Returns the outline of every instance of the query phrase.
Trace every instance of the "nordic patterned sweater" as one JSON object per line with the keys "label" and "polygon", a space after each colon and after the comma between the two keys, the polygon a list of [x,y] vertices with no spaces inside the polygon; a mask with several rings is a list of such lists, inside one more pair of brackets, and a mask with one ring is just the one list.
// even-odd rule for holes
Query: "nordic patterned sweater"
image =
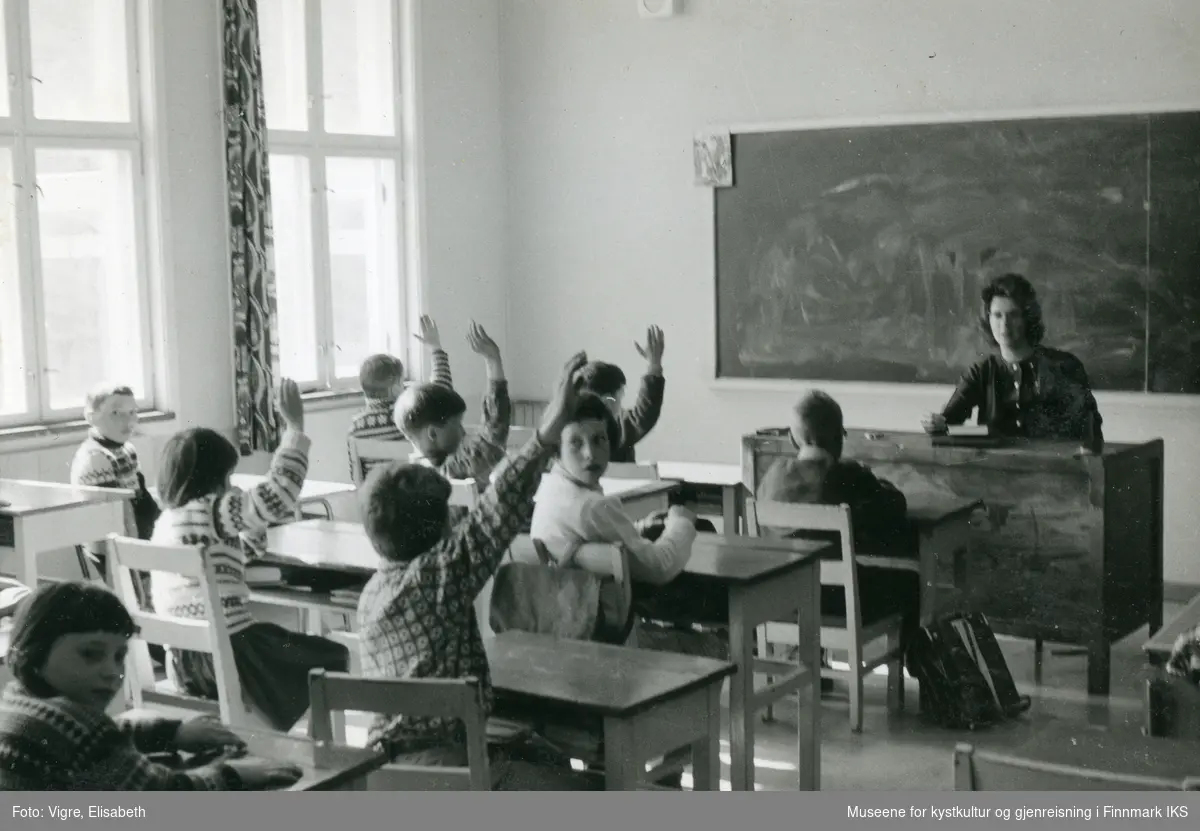
{"label": "nordic patterned sweater", "polygon": [[18,682],[12,680],[0,695],[0,791],[114,791],[239,790],[239,776],[227,765],[217,764],[189,770],[175,770],[153,762],[143,754],[171,751],[181,722],[135,711],[110,718],[106,713],[91,709],[63,697],[39,698]]}
{"label": "nordic patterned sweater", "polygon": [[[95,430],[91,430],[74,455],[70,472],[71,485],[124,489],[139,491],[141,484],[137,450],[131,442],[122,443],[109,440],[99,435]],[[126,536],[138,538],[138,527],[132,502],[126,501],[124,507]],[[90,546],[98,553],[103,553],[103,548]]]}
{"label": "nordic patterned sweater", "polygon": [[[220,494],[214,494],[165,511],[156,525],[153,542],[169,545],[201,546],[215,563],[224,614],[231,634],[241,631],[253,622],[248,606],[250,591],[245,579],[246,557],[239,535],[243,533],[264,533],[267,528],[293,519],[307,471],[310,440],[304,433],[287,430],[274,456],[266,480],[247,492],[233,487]],[[155,610],[170,616],[203,620],[207,613],[205,599],[194,579],[155,571],[152,575],[152,595]]]}
{"label": "nordic patterned sweater", "polygon": [[[494,481],[477,506],[434,547],[409,562],[385,562],[369,581],[360,598],[357,617],[361,640],[363,675],[368,678],[476,678],[480,685],[486,713],[491,711],[492,695],[489,666],[472,602],[495,572],[505,552],[531,516],[534,496],[551,454],[536,436],[529,443],[499,464]],[[367,740],[390,755],[461,740],[454,723],[441,719],[411,719],[387,714],[374,719]]]}
{"label": "nordic patterned sweater", "polygon": [[[400,441],[406,437],[394,422],[394,411],[395,401],[387,398],[374,398],[364,396],[364,408],[354,415],[348,434],[347,443],[352,481],[362,481],[373,464],[364,460],[356,478],[354,467],[353,441],[357,439]],[[432,383],[448,388],[453,389],[450,361],[447,353],[441,349],[434,349],[433,354],[433,368]]]}

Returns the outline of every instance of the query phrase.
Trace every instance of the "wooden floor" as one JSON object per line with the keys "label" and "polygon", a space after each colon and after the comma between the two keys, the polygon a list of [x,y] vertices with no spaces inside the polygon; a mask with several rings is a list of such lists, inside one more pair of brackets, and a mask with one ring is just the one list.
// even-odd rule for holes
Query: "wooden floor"
{"label": "wooden floor", "polygon": [[[857,735],[850,731],[845,686],[840,684],[822,701],[822,790],[953,790],[952,749],[957,742],[970,741],[996,748],[1016,748],[1050,720],[1088,721],[1088,698],[1086,694],[1086,658],[1082,656],[1054,656],[1048,644],[1041,688],[1033,685],[1033,643],[1003,638],[999,640],[1018,688],[1033,698],[1031,710],[1013,722],[978,732],[948,730],[923,724],[916,714],[917,690],[914,680],[906,680],[907,712],[891,719],[886,710],[886,676],[877,676],[868,681],[863,732]],[[756,777],[759,790],[794,790],[796,786],[795,707],[786,703],[776,708],[774,722],[760,724],[756,745]],[[1142,720],[1141,681],[1146,677],[1145,662],[1140,646],[1148,637],[1145,629],[1114,646],[1112,694],[1107,710],[1109,725],[1139,729]],[[348,720],[348,740],[352,745],[365,743],[366,715],[353,713]],[[721,738],[723,790],[729,788],[728,741]],[[1182,606],[1167,604],[1164,618],[1169,621]],[[684,787],[691,786],[686,773]]]}

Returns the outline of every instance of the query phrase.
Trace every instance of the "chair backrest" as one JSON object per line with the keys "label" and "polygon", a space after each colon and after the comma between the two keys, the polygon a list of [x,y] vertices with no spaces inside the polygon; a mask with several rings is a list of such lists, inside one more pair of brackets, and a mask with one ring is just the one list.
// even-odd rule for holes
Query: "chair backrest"
{"label": "chair backrest", "polygon": [[309,678],[311,733],[315,741],[334,742],[333,713],[351,711],[415,718],[457,719],[464,725],[468,767],[427,767],[411,765],[387,764],[370,774],[368,781],[371,790],[405,791],[468,790],[486,791],[491,789],[490,771],[486,741],[486,725],[481,692],[476,679],[366,679],[314,668]]}
{"label": "chair backrest", "polygon": [[764,536],[764,528],[788,534],[797,531],[836,532],[840,538],[842,556],[838,559],[821,560],[820,584],[845,587],[847,626],[856,631],[861,631],[861,616],[854,545],[849,506],[791,503],[747,499],[747,516],[751,518],[751,535]]}
{"label": "chair backrest", "polygon": [[[967,743],[958,743],[954,751],[955,791],[1159,791],[1200,790],[1200,777],[1166,778],[1093,769],[1053,763],[977,749]],[[1196,768],[1200,772],[1200,757]]]}
{"label": "chair backrest", "polygon": [[[208,702],[187,696],[170,696],[157,691],[146,644],[154,644],[211,654],[218,694],[217,709],[223,723],[239,726],[258,726],[243,703],[242,690],[218,587],[215,566],[199,547],[160,545],[110,534],[107,548],[110,572],[116,592],[140,629],[131,646],[127,659],[127,686],[133,708],[142,708],[148,692],[156,702],[189,710],[210,711]],[[208,620],[195,620],[169,617],[144,611],[139,604],[133,581],[135,571],[170,573],[196,581],[206,604]]]}
{"label": "chair backrest", "polygon": [[355,486],[362,484],[364,463],[372,463],[398,461],[407,462],[416,451],[414,445],[407,441],[399,440],[360,438],[352,437],[349,442],[352,461],[352,472]]}
{"label": "chair backrest", "polygon": [[656,463],[629,463],[613,462],[608,465],[604,473],[604,478],[621,479],[656,480],[660,478]]}

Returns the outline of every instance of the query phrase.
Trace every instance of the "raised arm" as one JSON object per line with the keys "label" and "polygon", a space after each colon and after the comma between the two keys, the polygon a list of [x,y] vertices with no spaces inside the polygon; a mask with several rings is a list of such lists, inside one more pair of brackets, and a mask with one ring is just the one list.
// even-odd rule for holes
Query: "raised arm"
{"label": "raised arm", "polygon": [[448,354],[442,347],[440,339],[440,333],[436,323],[430,315],[422,315],[419,322],[420,330],[414,337],[431,351],[433,363],[432,383],[453,390],[453,385],[450,362]]}
{"label": "raised arm", "polygon": [[310,440],[304,433],[303,405],[296,382],[285,379],[281,385],[280,410],[287,427],[264,481],[247,491],[232,487],[220,496],[214,505],[214,524],[219,535],[225,539],[232,539],[242,532],[260,531],[293,518],[307,472]]}
{"label": "raised arm", "polygon": [[484,357],[487,369],[488,389],[484,397],[482,409],[483,417],[480,432],[466,436],[458,449],[441,464],[442,473],[451,478],[480,478],[485,481],[493,468],[504,458],[512,419],[512,406],[499,348],[482,327],[473,323],[467,337],[473,350]]}
{"label": "raised arm", "polygon": [[665,380],[663,376],[662,359],[665,343],[662,329],[654,325],[648,330],[646,346],[635,344],[636,349],[647,361],[647,369],[641,380],[638,395],[633,407],[621,413],[621,434],[626,445],[631,446],[641,441],[656,425],[661,415],[664,400]]}

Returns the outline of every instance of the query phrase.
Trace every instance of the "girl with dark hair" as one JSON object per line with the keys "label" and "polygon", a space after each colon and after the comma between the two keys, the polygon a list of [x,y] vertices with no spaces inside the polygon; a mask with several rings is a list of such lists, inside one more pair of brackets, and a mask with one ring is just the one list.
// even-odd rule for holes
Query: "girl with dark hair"
{"label": "girl with dark hair", "polygon": [[[292,520],[307,471],[309,440],[304,434],[303,406],[296,383],[285,379],[280,392],[280,411],[287,427],[265,481],[247,492],[231,486],[229,481],[240,457],[227,438],[208,428],[188,429],[170,438],[163,450],[158,484],[165,509],[156,526],[152,542],[170,545],[201,546],[217,567],[219,591],[243,691],[250,703],[277,730],[287,733],[308,710],[308,674],[313,667],[344,673],[350,660],[346,648],[324,638],[293,632],[273,623],[253,621],[249,607],[250,591],[245,579],[246,558],[241,535],[264,533],[268,527]],[[210,612],[195,580],[159,572],[152,577],[154,608],[169,616],[204,620]],[[215,700],[219,693],[210,654],[171,648],[167,657],[168,677],[185,693]]]}
{"label": "girl with dark hair", "polygon": [[242,748],[241,739],[223,726],[203,718],[184,722],[137,711],[110,718],[105,711],[122,687],[128,640],[138,632],[133,620],[118,598],[106,587],[90,582],[66,582],[46,585],[21,602],[11,633],[8,658],[14,677],[0,696],[0,790],[58,791],[69,790],[216,790],[259,789],[296,782],[301,772],[293,766],[249,758],[223,758],[189,770],[177,770],[151,761],[145,754],[178,750],[190,753],[220,752],[225,748]]}
{"label": "girl with dark hair", "polygon": [[1079,441],[1087,451],[1102,446],[1101,418],[1083,363],[1072,354],[1042,345],[1045,330],[1041,308],[1033,286],[1022,275],[1006,274],[992,280],[981,292],[980,326],[989,343],[999,350],[976,363],[964,374],[942,412],[930,415],[922,424],[928,433],[942,433],[950,425],[962,424],[977,409],[977,424],[988,426],[993,434],[1038,439]]}

